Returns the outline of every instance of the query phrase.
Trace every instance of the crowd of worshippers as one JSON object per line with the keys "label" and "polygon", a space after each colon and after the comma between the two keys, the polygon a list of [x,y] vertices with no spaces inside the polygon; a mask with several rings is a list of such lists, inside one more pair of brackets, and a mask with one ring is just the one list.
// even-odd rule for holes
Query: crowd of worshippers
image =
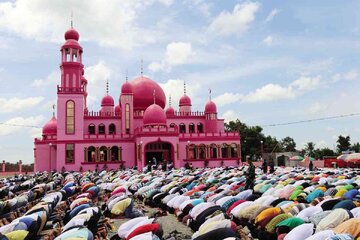
{"label": "crowd of worshippers", "polygon": [[[314,172],[304,168],[277,168],[272,174],[263,174],[263,170],[252,167],[250,162],[250,167],[240,167],[232,168],[228,167],[199,169],[178,169],[166,172],[157,171],[135,174],[131,172],[122,172],[119,176],[122,191],[128,191],[132,198],[139,199],[151,207],[160,209],[176,216],[179,222],[188,226],[194,231],[192,239],[197,240],[225,239],[230,240],[250,239],[271,240],[283,239],[287,240],[352,239],[360,239],[360,194],[359,189],[360,179],[359,175],[360,170],[352,169],[325,169]],[[162,239],[161,225],[152,218],[141,216],[124,223],[119,227],[117,239],[149,240]],[[254,186],[248,186],[248,179],[254,179]]]}
{"label": "crowd of worshippers", "polygon": [[[158,210],[162,214],[174,214],[180,223],[186,225],[193,230],[192,240],[237,240],[244,239],[277,240],[360,239],[360,169],[326,169],[313,171],[303,168],[278,168],[273,173],[265,174],[249,161],[249,166],[189,169],[184,168],[167,170],[157,169],[142,172],[136,169],[75,172],[65,172],[39,173],[0,180],[0,240],[44,239],[69,240],[115,239],[138,240],[164,240],[163,228],[157,219],[145,215],[141,208],[140,202]],[[128,220],[117,229],[113,229],[110,219],[123,218]],[[109,230],[117,232],[111,236]]]}

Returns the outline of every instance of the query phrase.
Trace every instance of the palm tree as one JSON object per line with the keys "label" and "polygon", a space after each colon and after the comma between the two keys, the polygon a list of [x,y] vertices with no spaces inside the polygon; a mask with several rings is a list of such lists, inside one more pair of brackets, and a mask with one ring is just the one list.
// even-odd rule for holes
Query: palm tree
{"label": "palm tree", "polygon": [[307,142],[309,143],[306,143],[305,148],[305,150],[304,148],[306,154],[309,156],[310,156],[312,155],[315,148],[315,143],[311,142]]}

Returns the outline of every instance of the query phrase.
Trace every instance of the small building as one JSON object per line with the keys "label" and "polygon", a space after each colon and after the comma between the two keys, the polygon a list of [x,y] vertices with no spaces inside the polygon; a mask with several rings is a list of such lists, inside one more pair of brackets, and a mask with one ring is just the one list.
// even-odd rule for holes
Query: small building
{"label": "small building", "polygon": [[72,27],[65,34],[65,42],[61,47],[61,61],[60,66],[61,76],[60,83],[57,87],[57,108],[51,119],[42,129],[42,137],[34,140],[35,171],[68,170],[90,170],[107,168],[112,169],[123,167],[127,168],[136,166],[141,169],[148,164],[160,163],[164,161],[171,163],[176,167],[183,167],[187,161],[192,163],[194,167],[210,166],[208,167],[238,165],[240,161],[240,136],[238,132],[224,132],[224,119],[219,119],[217,113],[217,107],[211,98],[204,104],[204,109],[200,111],[193,111],[190,97],[186,93],[186,88],[184,84],[184,95],[180,98],[177,111],[172,107],[170,102],[169,107],[165,110],[166,100],[165,93],[158,83],[142,74],[133,80],[124,82],[119,89],[119,96],[115,102],[113,97],[107,93],[101,100],[101,106],[99,110],[89,110],[87,104],[88,95],[87,90],[88,83],[82,62],[83,49],[79,43],[79,33]]}

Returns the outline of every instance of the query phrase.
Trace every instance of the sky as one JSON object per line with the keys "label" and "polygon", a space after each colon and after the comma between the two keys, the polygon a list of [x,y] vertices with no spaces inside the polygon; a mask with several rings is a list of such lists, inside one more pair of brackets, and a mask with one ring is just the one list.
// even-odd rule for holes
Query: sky
{"label": "sky", "polygon": [[[10,162],[16,162],[21,158],[26,164],[33,161],[33,139],[41,136],[41,128],[52,116],[52,106],[56,101],[56,86],[60,80],[60,47],[64,40],[64,33],[70,26],[72,11],[74,28],[80,33],[80,43],[84,49],[83,58],[89,93],[88,100],[90,110],[100,110],[100,99],[105,95],[106,79],[110,81],[110,93],[117,102],[126,73],[130,80],[140,75],[142,59],[144,73],[162,86],[167,96],[171,95],[172,105],[176,107],[186,81],[187,94],[192,98],[193,110],[203,110],[211,89],[211,98],[218,106],[218,115],[227,121],[239,119],[249,125],[265,125],[355,113],[359,113],[360,65],[360,16],[358,12],[360,1],[322,0],[282,1],[198,0],[37,0],[0,1],[0,158]],[[286,126],[264,127],[264,133],[281,139],[287,136],[293,136],[300,150],[306,142],[313,141],[317,146],[334,149],[338,135],[350,135],[352,142],[360,141],[360,120],[358,116]]]}

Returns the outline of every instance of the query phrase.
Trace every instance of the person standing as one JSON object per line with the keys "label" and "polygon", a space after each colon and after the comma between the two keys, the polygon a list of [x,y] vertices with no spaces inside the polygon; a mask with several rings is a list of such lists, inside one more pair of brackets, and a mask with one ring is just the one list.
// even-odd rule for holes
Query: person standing
{"label": "person standing", "polygon": [[309,167],[309,171],[313,171],[313,163],[310,159]]}
{"label": "person standing", "polygon": [[255,166],[250,158],[248,158],[248,162],[249,166],[246,173],[246,183],[245,190],[249,189],[253,189],[254,185],[255,177]]}
{"label": "person standing", "polygon": [[264,174],[267,174],[268,168],[266,160],[263,160],[262,169]]}
{"label": "person standing", "polygon": [[270,171],[269,169],[270,174],[274,173],[275,171],[274,166],[274,162],[272,158],[269,163],[269,165]]}

